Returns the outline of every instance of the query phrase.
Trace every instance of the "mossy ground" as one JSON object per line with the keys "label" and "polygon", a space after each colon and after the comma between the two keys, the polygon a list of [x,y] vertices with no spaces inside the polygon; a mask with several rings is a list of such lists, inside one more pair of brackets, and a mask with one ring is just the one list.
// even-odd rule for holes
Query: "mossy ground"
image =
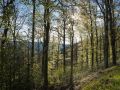
{"label": "mossy ground", "polygon": [[99,77],[95,79],[88,83],[83,86],[82,90],[120,90],[120,66],[115,66],[110,69],[112,70],[108,70],[107,72],[107,70],[104,72],[99,75],[101,76],[97,76]]}

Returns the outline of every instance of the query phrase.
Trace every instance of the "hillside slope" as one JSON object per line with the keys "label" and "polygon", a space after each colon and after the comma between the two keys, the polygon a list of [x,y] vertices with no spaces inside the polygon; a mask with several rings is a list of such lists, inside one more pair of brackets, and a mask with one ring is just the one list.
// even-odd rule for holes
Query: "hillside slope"
{"label": "hillside slope", "polygon": [[115,66],[110,68],[109,68],[105,70],[101,71],[98,72],[98,76],[97,77],[93,79],[88,82],[84,83],[84,85],[82,85],[80,90],[120,90],[120,66]]}

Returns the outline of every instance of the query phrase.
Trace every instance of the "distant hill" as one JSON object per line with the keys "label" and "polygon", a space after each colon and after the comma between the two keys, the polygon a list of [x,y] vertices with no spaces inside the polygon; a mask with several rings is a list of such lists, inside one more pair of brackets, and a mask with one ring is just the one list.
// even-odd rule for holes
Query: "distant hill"
{"label": "distant hill", "polygon": [[[35,47],[35,51],[39,51],[37,50],[42,51],[43,49],[43,42],[35,42],[34,45]],[[25,43],[27,47],[28,46],[30,49],[32,46],[32,42],[27,43],[29,42],[25,40],[24,41],[23,43]],[[62,54],[63,52],[63,44],[60,44],[59,46],[60,48],[59,49]],[[17,48],[18,47],[21,45],[19,44],[23,42],[20,41],[16,41]],[[66,44],[66,49],[70,47],[70,45],[68,44]],[[9,41],[10,44],[13,45],[13,41]]]}

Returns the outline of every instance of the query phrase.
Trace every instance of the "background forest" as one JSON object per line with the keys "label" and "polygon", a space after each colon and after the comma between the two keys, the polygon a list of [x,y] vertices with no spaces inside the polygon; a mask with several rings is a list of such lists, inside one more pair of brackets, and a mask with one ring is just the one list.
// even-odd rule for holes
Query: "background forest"
{"label": "background forest", "polygon": [[[120,59],[120,0],[0,0],[0,90],[81,90],[81,87],[77,88],[76,87],[78,83],[81,79],[94,72],[102,71],[107,68],[114,66],[118,66],[120,63],[119,57]],[[115,70],[116,74],[119,70],[119,66]],[[97,89],[82,89],[85,90],[99,90]],[[112,90],[110,89],[98,89],[101,90]],[[114,90],[120,90],[120,89],[111,89]]]}

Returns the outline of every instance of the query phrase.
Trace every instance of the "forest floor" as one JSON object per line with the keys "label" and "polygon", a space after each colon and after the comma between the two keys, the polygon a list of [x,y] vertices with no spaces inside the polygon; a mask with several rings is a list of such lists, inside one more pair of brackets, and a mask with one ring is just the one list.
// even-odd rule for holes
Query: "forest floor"
{"label": "forest floor", "polygon": [[99,70],[98,72],[95,72],[87,76],[79,81],[75,82],[75,83],[74,87],[75,86],[74,90],[120,90],[120,66],[115,66],[111,67],[107,69],[103,70]]}

